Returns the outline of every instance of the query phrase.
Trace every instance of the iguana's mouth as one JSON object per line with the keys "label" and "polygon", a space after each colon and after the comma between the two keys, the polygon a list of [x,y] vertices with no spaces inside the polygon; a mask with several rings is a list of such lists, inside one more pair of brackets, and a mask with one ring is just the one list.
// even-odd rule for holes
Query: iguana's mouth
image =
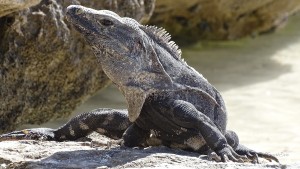
{"label": "iguana's mouth", "polygon": [[70,14],[68,17],[70,19],[68,19],[76,29],[79,29],[79,31],[88,32],[92,32],[99,33],[99,32],[88,20],[83,18],[84,17],[78,17],[80,16]]}
{"label": "iguana's mouth", "polygon": [[106,40],[110,39],[109,37],[103,34],[91,23],[94,23],[82,17],[75,15],[71,14],[73,13],[68,13],[67,18],[68,21],[72,24],[75,29],[81,33],[88,35],[94,33],[95,35],[96,33],[98,37],[101,37],[101,39]]}

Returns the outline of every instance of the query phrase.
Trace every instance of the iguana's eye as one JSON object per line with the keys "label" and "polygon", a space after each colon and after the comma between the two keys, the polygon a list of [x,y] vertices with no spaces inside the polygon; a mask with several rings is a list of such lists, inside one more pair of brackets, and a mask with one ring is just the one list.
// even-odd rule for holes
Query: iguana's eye
{"label": "iguana's eye", "polygon": [[113,25],[113,22],[107,19],[102,19],[99,21],[102,25],[106,26],[110,26]]}

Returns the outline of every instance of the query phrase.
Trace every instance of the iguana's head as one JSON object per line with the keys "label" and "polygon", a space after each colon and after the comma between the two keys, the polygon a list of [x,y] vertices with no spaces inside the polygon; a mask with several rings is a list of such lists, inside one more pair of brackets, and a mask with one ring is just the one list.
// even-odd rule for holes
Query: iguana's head
{"label": "iguana's head", "polygon": [[133,77],[136,73],[140,72],[143,67],[143,58],[140,57],[140,53],[144,51],[142,41],[141,31],[139,28],[140,23],[130,18],[123,18],[113,12],[106,10],[96,10],[77,5],[72,5],[67,8],[67,15],[68,19],[77,30],[81,33],[92,48],[95,54],[98,58],[105,72],[112,81],[119,85],[128,83],[129,78]]}
{"label": "iguana's head", "polygon": [[[172,81],[165,69],[176,62],[180,62],[180,52],[174,42],[170,41],[170,36],[163,29],[159,29],[155,27],[141,25],[133,19],[124,17],[121,17],[113,12],[106,10],[96,10],[76,5],[72,5],[67,8],[67,18],[77,30],[77,31],[81,33],[90,45],[101,64],[102,68],[106,74],[123,92],[129,105],[129,112],[130,120],[133,121],[137,118],[139,114],[147,94],[151,92],[150,90],[167,88],[169,84],[172,85],[171,80]],[[163,60],[157,56],[164,56]],[[165,66],[161,63],[165,61]]]}

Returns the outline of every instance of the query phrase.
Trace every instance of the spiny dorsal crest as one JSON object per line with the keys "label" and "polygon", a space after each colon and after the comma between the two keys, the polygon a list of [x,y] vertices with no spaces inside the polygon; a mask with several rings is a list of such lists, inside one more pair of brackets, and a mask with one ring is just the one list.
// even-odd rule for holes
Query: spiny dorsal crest
{"label": "spiny dorsal crest", "polygon": [[181,51],[178,46],[179,45],[176,45],[174,41],[170,41],[171,37],[171,35],[163,28],[159,28],[155,26],[143,26],[145,32],[151,37],[158,43],[162,45],[165,49],[169,50],[174,58],[180,60],[181,58]]}

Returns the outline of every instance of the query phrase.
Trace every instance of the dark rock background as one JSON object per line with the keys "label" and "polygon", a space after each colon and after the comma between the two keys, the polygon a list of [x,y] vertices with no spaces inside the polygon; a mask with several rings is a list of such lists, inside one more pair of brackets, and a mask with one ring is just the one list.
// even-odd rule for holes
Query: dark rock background
{"label": "dark rock background", "polygon": [[0,133],[6,131],[15,129],[18,126],[25,123],[36,124],[40,124],[52,119],[69,115],[75,108],[79,104],[86,98],[105,86],[109,82],[91,51],[84,41],[82,37],[70,27],[65,19],[64,15],[66,7],[71,4],[78,4],[99,9],[110,9],[116,11],[122,15],[132,17],[140,21],[147,21],[153,10],[154,5],[154,1],[146,1],[145,4],[141,1],[122,1],[118,0],[112,1],[108,0],[104,1],[66,0],[62,1],[50,0],[42,0],[39,4],[30,8],[6,15],[0,18],[0,79],[1,83],[0,90]]}
{"label": "dark rock background", "polygon": [[287,20],[290,15],[292,15],[300,9],[300,0],[233,0],[190,0],[186,1],[178,0],[157,0],[155,10],[149,24],[154,24],[165,28],[171,34],[175,41],[182,44],[191,43],[196,41],[205,39],[216,40],[229,40],[236,39],[247,36],[254,36],[265,33],[272,32],[283,25]]}

